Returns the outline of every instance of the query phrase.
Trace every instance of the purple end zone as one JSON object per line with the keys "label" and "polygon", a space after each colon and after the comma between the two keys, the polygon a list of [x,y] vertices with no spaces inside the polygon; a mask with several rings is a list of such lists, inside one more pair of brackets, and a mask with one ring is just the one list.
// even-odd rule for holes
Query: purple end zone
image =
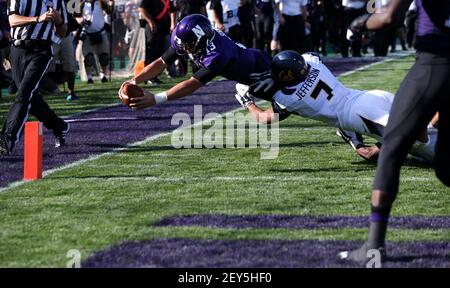
{"label": "purple end zone", "polygon": [[[241,229],[254,228],[269,229],[274,228],[297,229],[364,228],[368,227],[369,219],[367,216],[299,216],[277,215],[235,215],[211,214],[209,215],[194,215],[174,216],[165,218],[153,224],[154,227],[173,226],[195,226],[219,228]],[[450,217],[446,216],[395,216],[388,221],[391,228],[414,229],[450,229]]]}
{"label": "purple end zone", "polygon": [[[184,268],[188,267],[215,268],[252,268],[275,267],[289,268],[294,267],[356,267],[337,259],[337,255],[340,251],[357,248],[363,243],[352,241],[316,241],[306,240],[302,241],[270,240],[199,240],[175,238],[176,239],[160,239],[140,241],[129,241],[94,254],[83,263],[81,267],[173,267]],[[387,246],[388,259],[383,267],[450,267],[450,242],[401,243],[392,243]]]}
{"label": "purple end zone", "polygon": [[[193,118],[193,105],[202,105],[204,115],[211,112],[222,113],[240,107],[233,95],[235,82],[229,81],[219,81],[206,86],[193,95],[182,99],[140,111],[133,111],[122,105],[107,107],[91,112],[84,113],[67,118],[72,121],[68,140],[68,146],[61,149],[54,149],[54,137],[48,130],[44,134],[44,170],[50,169],[66,165],[85,158],[110,151],[115,148],[123,147],[128,144],[142,140],[150,136],[173,130],[178,127],[171,126],[170,122],[172,115],[178,112],[186,112]],[[12,155],[0,158],[0,187],[5,187],[11,182],[21,180],[23,175],[23,141],[20,141],[16,146]],[[350,59],[330,59],[326,61],[332,71],[337,75],[380,60],[376,58],[360,58],[356,60]]]}
{"label": "purple end zone", "polygon": [[[212,112],[222,113],[239,107],[239,103],[235,99],[233,95],[235,83],[230,81],[219,81],[204,87],[194,95],[175,101],[166,103],[152,108],[139,111],[134,111],[123,105],[102,108],[93,112],[84,113],[73,117],[69,117],[71,127],[68,137],[68,145],[61,149],[54,148],[54,136],[47,130],[44,135],[44,170],[51,169],[99,154],[107,152],[144,139],[148,137],[178,128],[171,125],[171,119],[174,114],[180,112],[186,113],[193,117],[194,105],[202,105],[203,115]],[[6,186],[13,181],[21,180],[23,173],[23,140],[15,147],[13,155],[0,158],[0,187]]]}

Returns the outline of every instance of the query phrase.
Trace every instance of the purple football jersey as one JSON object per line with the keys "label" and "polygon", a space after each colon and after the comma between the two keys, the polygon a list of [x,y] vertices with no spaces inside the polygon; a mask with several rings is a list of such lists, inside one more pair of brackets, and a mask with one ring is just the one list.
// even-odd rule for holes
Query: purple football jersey
{"label": "purple football jersey", "polygon": [[208,45],[204,53],[195,59],[193,59],[199,66],[207,68],[228,79],[236,81],[243,84],[251,84],[250,74],[255,73],[261,73],[270,70],[271,57],[266,52],[255,49],[247,48],[241,44],[234,42],[227,36],[224,33],[216,31],[215,35]]}
{"label": "purple football jersey", "polygon": [[415,46],[419,51],[444,53],[446,54],[450,54],[450,0],[416,0],[416,3],[418,11],[418,26],[416,35]]}

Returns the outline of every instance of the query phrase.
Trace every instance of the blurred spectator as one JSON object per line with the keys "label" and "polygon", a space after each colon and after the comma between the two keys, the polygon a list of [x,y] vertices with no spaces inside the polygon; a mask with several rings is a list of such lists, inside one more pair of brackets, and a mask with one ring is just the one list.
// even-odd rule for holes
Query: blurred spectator
{"label": "blurred spectator", "polygon": [[[120,64],[119,69],[124,69],[126,65],[126,59],[128,51],[126,40],[127,29],[125,12],[121,7],[122,11],[118,11],[117,16],[113,18],[112,27],[112,56],[118,58]],[[114,69],[114,63],[111,63],[112,69]]]}
{"label": "blurred spectator", "polygon": [[278,13],[280,25],[279,32],[279,38],[281,50],[293,50],[302,53],[306,52],[305,43],[305,26],[310,30],[310,25],[306,22],[308,14],[306,6],[308,2],[307,0],[275,0],[276,13]]}
{"label": "blurred spectator", "polygon": [[314,51],[322,53],[323,55],[327,55],[326,47],[327,35],[327,28],[326,17],[327,17],[325,8],[323,0],[313,0],[311,4],[310,14],[308,18],[311,25],[311,37],[313,49]]}
{"label": "blurred spectator", "polygon": [[323,3],[326,15],[326,27],[328,36],[328,40],[332,48],[336,53],[340,52],[341,48],[341,30],[343,26],[342,21],[343,23],[343,8],[341,0],[323,0]]}
{"label": "blurred spectator", "polygon": [[[349,52],[348,51],[350,42],[347,40],[346,35],[347,29],[353,20],[362,15],[367,13],[366,6],[366,0],[343,0],[342,4],[344,8],[343,13],[343,25],[341,31],[341,53],[343,57],[348,57]],[[356,37],[356,39],[351,42],[352,54],[353,57],[360,57],[361,55],[362,41],[362,37]]]}
{"label": "blurred spectator", "polygon": [[255,3],[255,36],[255,44],[256,48],[267,51],[270,55],[271,50],[270,47],[270,43],[272,39],[272,35],[274,23],[274,0],[256,0]]}
{"label": "blurred spectator", "polygon": [[185,17],[192,14],[201,14],[206,16],[206,1],[204,0],[176,0],[175,5],[177,13],[177,22],[178,22]]}
{"label": "blurred spectator", "polygon": [[415,2],[412,2],[406,14],[405,24],[406,30],[406,40],[409,48],[413,47],[413,42],[415,33],[417,26],[417,8],[415,4]]}
{"label": "blurred spectator", "polygon": [[251,48],[254,46],[255,14],[254,5],[252,4],[252,0],[241,0],[241,4],[238,9],[238,16],[240,24],[240,38],[239,42],[245,45],[246,47]]}
{"label": "blurred spectator", "polygon": [[212,23],[215,28],[226,33],[233,41],[238,42],[240,41],[240,24],[238,14],[238,9],[240,4],[240,0],[212,0],[207,3],[206,7],[208,16]]}
{"label": "blurred spectator", "polygon": [[111,4],[114,5],[111,0],[108,6],[105,0],[87,0],[83,1],[82,14],[80,17],[76,17],[76,21],[83,27],[79,34],[80,43],[84,60],[84,64],[86,71],[88,82],[90,84],[94,83],[92,77],[93,71],[96,64],[96,56],[102,69],[101,78],[101,82],[107,82],[108,80],[106,76],[109,72],[109,41],[105,24],[104,12],[108,15],[112,10]]}
{"label": "blurred spectator", "polygon": [[[175,15],[175,8],[172,0],[142,0],[139,11],[142,16],[141,27],[145,27],[146,48],[145,57],[145,65],[149,64],[160,57],[168,47],[170,39],[169,38],[171,33],[175,27],[176,22]],[[150,84],[154,85],[158,85],[162,83],[158,77],[153,78],[155,79],[150,80]]]}
{"label": "blurred spectator", "polygon": [[[398,27],[388,27],[390,28],[385,28],[375,31],[373,41],[374,55],[376,56],[380,56],[382,57],[387,56],[388,51],[391,44],[396,38],[396,31]],[[382,6],[386,5],[391,1],[389,0],[380,0],[376,2],[376,5]]]}
{"label": "blurred spectator", "polygon": [[[175,5],[177,13],[177,23],[185,17],[192,14],[201,14],[206,16],[206,0],[177,0]],[[183,76],[187,74],[187,65],[188,61],[186,57],[180,57],[176,62],[175,60],[176,72],[177,75],[170,75],[173,76]],[[195,73],[199,68],[194,62],[190,61],[193,72]]]}
{"label": "blurred spectator", "polygon": [[[41,83],[41,88],[45,87],[51,91],[57,90],[54,87],[67,81],[69,94],[66,99],[69,101],[77,100],[78,98],[75,92],[75,78],[76,64],[73,33],[81,27],[70,12],[67,12],[68,29],[67,30],[66,37],[62,38],[59,44],[53,43],[53,50],[54,56],[48,70],[48,74],[43,78],[50,78],[48,79],[44,79]],[[53,81],[53,85],[47,82],[50,80]],[[69,1],[70,0],[65,0],[67,6]]]}

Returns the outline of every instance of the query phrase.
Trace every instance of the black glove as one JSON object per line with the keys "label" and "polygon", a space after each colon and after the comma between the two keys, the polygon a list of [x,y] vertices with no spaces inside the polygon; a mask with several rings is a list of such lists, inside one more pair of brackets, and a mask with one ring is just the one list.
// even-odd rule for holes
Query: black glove
{"label": "black glove", "polygon": [[351,41],[356,39],[362,35],[366,30],[367,32],[366,24],[371,14],[365,14],[355,19],[350,25],[347,32],[347,39]]}

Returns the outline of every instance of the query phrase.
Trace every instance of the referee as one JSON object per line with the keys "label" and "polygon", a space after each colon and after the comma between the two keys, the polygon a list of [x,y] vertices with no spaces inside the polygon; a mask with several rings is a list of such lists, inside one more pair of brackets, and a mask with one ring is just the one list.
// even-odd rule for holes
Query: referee
{"label": "referee", "polygon": [[56,147],[64,146],[69,126],[65,121],[57,116],[49,107],[38,92],[40,82],[48,67],[52,58],[52,40],[58,43],[59,37],[64,37],[67,29],[67,14],[63,0],[10,0],[8,12],[11,29],[12,45],[10,58],[11,62],[13,79],[18,88],[15,100],[10,108],[0,136],[0,155],[9,155],[13,147],[20,137],[25,123],[30,112],[49,129],[53,131],[56,139]]}

